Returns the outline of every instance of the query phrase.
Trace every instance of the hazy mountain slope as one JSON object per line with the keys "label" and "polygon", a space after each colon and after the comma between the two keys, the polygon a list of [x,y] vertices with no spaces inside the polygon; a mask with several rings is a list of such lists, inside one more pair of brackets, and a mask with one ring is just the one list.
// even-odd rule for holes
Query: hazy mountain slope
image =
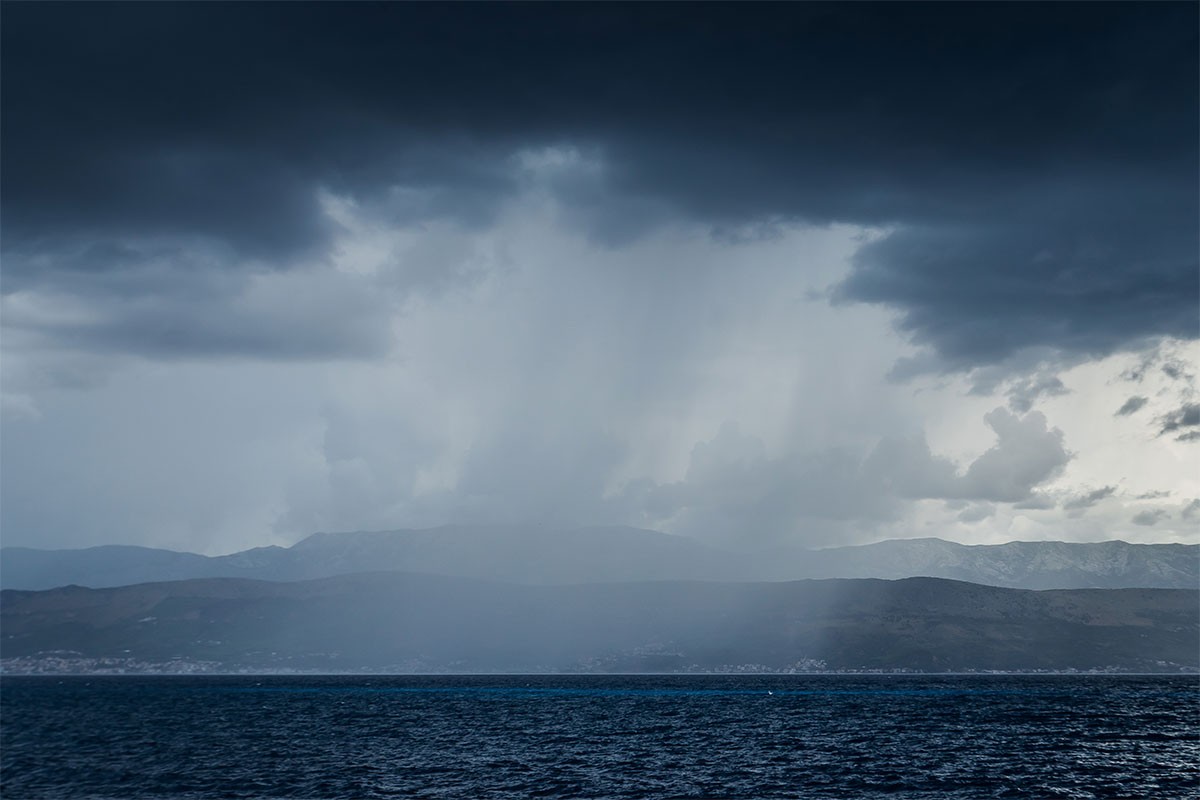
{"label": "hazy mountain slope", "polygon": [[[224,556],[210,557],[141,548],[92,548],[85,550],[42,551],[25,548],[0,549],[0,584],[3,588],[42,589],[74,584],[96,588],[166,580],[209,577],[239,577],[268,580],[302,580],[368,571],[389,570],[476,577],[527,583],[558,583],[676,579],[753,579],[748,559],[707,547],[687,538],[634,528],[604,527],[572,529],[487,526],[450,526],[436,529],[377,532],[317,533],[288,548],[258,548]],[[89,571],[88,563],[96,558],[97,568]]]}
{"label": "hazy mountain slope", "polygon": [[[622,527],[597,527],[576,529],[454,526],[422,531],[323,533],[306,538],[287,551],[292,560],[291,572],[294,577],[314,577],[386,569],[483,578],[536,584],[677,579],[750,579],[750,565],[738,562],[737,556],[707,547],[693,540],[648,530]],[[331,565],[337,573],[327,571]]]}
{"label": "hazy mountain slope", "polygon": [[1120,588],[1133,587],[1200,588],[1200,546],[1173,544],[1140,545],[1117,541],[1095,543],[1013,542],[997,545],[964,545],[933,538],[892,540],[874,544],[817,551],[804,555],[814,576],[876,577],[887,578],[922,575],[955,579],[990,585],[1035,589],[1060,588]]}
{"label": "hazy mountain slope", "polygon": [[228,668],[280,668],[514,671],[706,668],[751,663],[775,668],[823,662],[830,668],[907,668],[928,670],[1114,668],[1175,671],[1200,661],[1200,592],[1181,590],[1083,590],[1040,592],[994,588],[938,579],[809,581],[774,583],[665,582],[560,586],[527,586],[424,575],[376,573],[302,582],[278,583],[223,579],[151,584],[98,590],[70,587],[42,592],[0,592],[0,657],[30,657],[51,651],[74,651],[86,657],[120,657],[156,662],[180,658],[213,662]]}
{"label": "hazy mountain slope", "polygon": [[144,547],[114,545],[72,550],[44,550],[20,547],[7,547],[0,549],[0,588],[40,589],[73,584],[95,587],[116,586],[157,580],[162,581],[221,576],[222,565],[207,557],[196,554]]}
{"label": "hazy mountain slope", "polygon": [[788,580],[831,577],[873,577],[889,579],[917,576],[943,577],[983,584],[1021,588],[1197,588],[1200,584],[1200,545],[1136,545],[1118,541],[1090,544],[1051,542],[1017,542],[993,546],[967,546],[935,539],[895,540],[870,545],[819,550],[783,549],[757,554],[736,554],[711,548],[690,539],[644,530],[618,527],[574,529],[462,526],[428,530],[315,534],[289,548],[265,547],[214,558],[127,546],[58,551],[6,548],[0,551],[0,587],[37,590],[76,583],[95,588],[165,580],[210,577],[237,577],[271,580],[302,580],[367,571],[387,570],[465,576],[532,584],[658,580]]}

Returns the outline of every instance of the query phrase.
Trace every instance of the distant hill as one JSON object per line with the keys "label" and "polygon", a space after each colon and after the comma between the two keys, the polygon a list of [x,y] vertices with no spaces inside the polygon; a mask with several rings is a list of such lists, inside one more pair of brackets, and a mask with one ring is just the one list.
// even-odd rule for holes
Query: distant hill
{"label": "distant hill", "polygon": [[669,580],[753,581],[837,577],[895,578],[926,576],[1017,588],[1197,588],[1200,584],[1200,546],[1171,544],[1019,542],[990,546],[968,546],[936,539],[893,540],[870,545],[817,550],[781,549],[755,554],[725,552],[684,537],[625,527],[564,529],[529,527],[456,526],[425,530],[315,534],[288,548],[266,547],[215,557],[137,547],[116,546],[56,551],[13,547],[0,549],[0,588],[44,589],[73,584],[98,588],[168,580],[221,577],[292,581],[379,570],[416,572],[536,584]]}
{"label": "distant hill", "polygon": [[529,586],[425,575],[373,573],[291,583],[209,579],[98,589],[68,587],[40,592],[0,591],[0,652],[7,669],[66,658],[77,665],[100,657],[152,665],[180,659],[219,669],[287,669],[423,671],[660,671],[762,667],[770,669],[908,669],[932,671],[1114,668],[1141,671],[1173,671],[1197,667],[1200,655],[1200,591],[1150,589],[1026,591],[923,578],[888,581],[870,579],[756,583],[661,582],[559,586]]}
{"label": "distant hill", "polygon": [[[1070,588],[1200,588],[1200,546],[1176,544],[1133,544],[1122,541],[1090,543],[1070,543],[1050,541],[1012,542],[996,545],[964,545],[935,538],[891,540],[860,546],[834,548],[804,553],[811,574],[800,577],[876,577],[889,579],[912,576],[940,577],[996,586],[1033,589]],[[786,580],[787,567],[781,567],[774,576]],[[789,552],[779,553],[785,565]]]}

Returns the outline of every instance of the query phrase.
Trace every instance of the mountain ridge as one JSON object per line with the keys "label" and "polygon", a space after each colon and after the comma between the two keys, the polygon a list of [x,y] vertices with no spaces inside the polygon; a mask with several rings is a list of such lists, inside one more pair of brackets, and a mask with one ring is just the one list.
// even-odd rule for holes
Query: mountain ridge
{"label": "mountain ridge", "polygon": [[313,533],[290,547],[267,546],[215,557],[122,544],[76,550],[0,549],[0,587],[33,590],[73,584],[97,588],[189,578],[235,577],[268,580],[302,580],[376,570],[423,572],[535,584],[660,580],[781,581],[824,577],[867,578],[937,577],[1012,588],[1197,588],[1200,584],[1200,545],[1134,544],[1118,540],[1097,543],[1013,542],[997,545],[966,545],[935,538],[903,539],[814,550],[781,547],[756,553],[729,552],[679,536],[629,527],[548,528],[507,526],[447,526],[434,529]]}

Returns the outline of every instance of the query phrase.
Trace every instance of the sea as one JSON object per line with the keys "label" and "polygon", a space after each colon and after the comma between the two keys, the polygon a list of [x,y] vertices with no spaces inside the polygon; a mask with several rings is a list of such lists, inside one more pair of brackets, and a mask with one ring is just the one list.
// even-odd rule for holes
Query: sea
{"label": "sea", "polygon": [[1056,675],[1050,676],[649,675],[587,676],[4,676],[0,682],[0,798],[29,798],[830,798],[1200,798],[1200,678],[1193,676]]}

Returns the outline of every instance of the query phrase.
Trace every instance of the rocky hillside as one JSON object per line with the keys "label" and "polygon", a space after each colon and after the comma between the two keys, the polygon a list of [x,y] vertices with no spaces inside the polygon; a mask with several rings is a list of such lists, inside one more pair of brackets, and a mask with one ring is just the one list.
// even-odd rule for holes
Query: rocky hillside
{"label": "rocky hillside", "polygon": [[908,669],[929,671],[1111,669],[1176,672],[1197,667],[1200,660],[1200,592],[1145,589],[1032,591],[996,588],[939,579],[806,581],[771,583],[660,582],[558,586],[531,586],[402,573],[375,573],[290,583],[211,579],[100,589],[70,587],[40,592],[0,592],[1,654],[7,669],[28,669],[49,663],[86,668],[97,659],[143,665],[186,662],[210,669],[280,669],[426,671],[657,671],[738,669],[752,664],[764,669]]}

